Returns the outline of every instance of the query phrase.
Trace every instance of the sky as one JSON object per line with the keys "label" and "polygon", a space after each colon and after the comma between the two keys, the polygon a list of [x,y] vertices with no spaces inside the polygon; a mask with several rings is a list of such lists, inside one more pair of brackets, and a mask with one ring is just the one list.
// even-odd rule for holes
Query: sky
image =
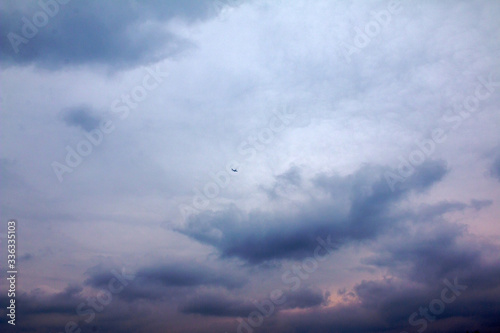
{"label": "sky", "polygon": [[[2,332],[274,332],[316,333],[330,332],[498,332],[500,328],[500,109],[500,2],[493,0],[448,1],[218,0],[149,1],[9,0],[0,2],[0,124],[1,257],[0,323]],[[16,325],[8,324],[7,224],[16,219]]]}

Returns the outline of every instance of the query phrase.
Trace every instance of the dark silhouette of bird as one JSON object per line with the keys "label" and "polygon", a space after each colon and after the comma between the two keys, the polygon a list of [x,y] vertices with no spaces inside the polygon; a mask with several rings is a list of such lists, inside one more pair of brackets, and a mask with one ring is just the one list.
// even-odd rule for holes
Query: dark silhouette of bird
{"label": "dark silhouette of bird", "polygon": [[238,170],[236,169],[231,168],[232,171],[234,172],[238,172]]}

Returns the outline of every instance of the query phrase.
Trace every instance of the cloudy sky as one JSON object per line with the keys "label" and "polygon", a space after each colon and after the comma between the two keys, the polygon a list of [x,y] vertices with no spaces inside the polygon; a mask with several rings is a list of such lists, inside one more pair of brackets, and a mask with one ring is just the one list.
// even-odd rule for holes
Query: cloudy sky
{"label": "cloudy sky", "polygon": [[[7,283],[1,283],[1,327],[8,332],[465,332],[499,332],[500,301],[500,2],[494,0],[470,1],[197,0],[105,1],[56,0],[8,1],[0,2],[0,103],[1,261],[6,262],[7,220],[17,219],[17,254],[16,327],[7,324]],[[4,282],[7,274],[3,264],[0,276]]]}

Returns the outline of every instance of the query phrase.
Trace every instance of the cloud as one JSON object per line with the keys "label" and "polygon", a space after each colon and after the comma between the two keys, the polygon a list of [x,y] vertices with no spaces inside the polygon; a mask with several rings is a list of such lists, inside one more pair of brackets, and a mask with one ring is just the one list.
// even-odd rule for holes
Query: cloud
{"label": "cloud", "polygon": [[235,299],[231,299],[221,295],[213,294],[205,294],[194,297],[181,306],[179,307],[179,311],[186,314],[197,314],[205,316],[228,317],[246,317],[250,313],[255,310],[255,306],[249,302],[243,302]]}
{"label": "cloud", "polygon": [[302,182],[302,177],[300,168],[293,166],[286,172],[275,177],[275,181],[273,187],[270,189],[266,189],[265,186],[261,186],[271,199],[276,199],[298,189]]}
{"label": "cloud", "polygon": [[[251,313],[255,311],[259,308],[259,304],[265,303],[261,300],[246,301],[213,292],[211,293],[205,293],[191,298],[185,303],[179,307],[179,311],[186,314],[197,314],[205,316],[226,317],[246,317]],[[327,304],[328,293],[323,294],[321,291],[304,288],[293,292],[285,292],[282,297],[287,301],[280,305],[276,306],[276,312],[293,309],[307,309]]]}
{"label": "cloud", "polygon": [[[18,219],[23,273],[19,278],[19,331],[61,332],[68,319],[85,320],[74,313],[77,306],[109,286],[112,264],[94,266],[82,277],[81,273],[105,255],[129,263],[136,278],[81,332],[129,332],[236,332],[237,319],[257,310],[253,301],[264,301],[271,290],[284,289],[282,270],[300,268],[298,260],[313,255],[319,237],[330,239],[333,249],[301,285],[311,287],[286,293],[287,301],[255,331],[282,332],[415,332],[407,317],[440,295],[444,278],[466,284],[468,288],[426,331],[499,331],[498,313],[499,285],[498,190],[495,146],[499,141],[499,89],[497,81],[500,1],[401,2],[401,11],[385,17],[390,1],[228,1],[239,4],[217,16],[218,1],[69,1],[15,53],[7,36],[10,31],[22,34],[23,25],[41,11],[40,1],[0,1],[0,65],[4,82],[0,98],[2,118],[0,169],[2,197],[1,219]],[[126,119],[110,118],[117,128],[60,184],[50,165],[68,159],[67,146],[75,148],[104,116],[116,112],[114,100],[143,84],[146,68],[153,66],[168,74],[160,85],[149,93]],[[428,160],[391,190],[384,178],[386,171],[401,171],[403,163],[418,164]],[[212,210],[199,209],[194,195],[215,183],[222,184],[209,206]],[[272,114],[282,109],[295,110],[293,122],[269,138],[269,129],[283,124]],[[197,212],[186,221],[178,211],[183,202],[196,207]],[[231,159],[240,161],[239,173],[220,173]],[[356,46],[347,63],[344,44]],[[437,128],[443,130],[439,140],[434,135]],[[342,290],[328,297],[326,290]],[[66,282],[77,283],[65,290]],[[159,227],[167,219],[169,228]]]}
{"label": "cloud", "polygon": [[[157,300],[175,297],[185,297],[201,287],[220,288],[231,290],[243,287],[248,281],[247,277],[237,273],[229,273],[223,270],[201,264],[197,264],[192,262],[179,262],[175,263],[160,263],[138,269],[134,274],[134,281],[122,292],[117,296],[130,302],[140,299]],[[86,273],[88,277],[83,284],[95,288],[107,288],[109,281],[115,277],[113,271],[120,271],[108,265],[99,264],[88,269]]]}
{"label": "cloud", "polygon": [[291,291],[284,293],[284,297],[286,297],[286,301],[283,305],[283,309],[304,309],[316,307],[322,305],[327,305],[328,301],[329,291],[324,294],[319,290],[315,290],[307,288],[303,288],[296,291]]}
{"label": "cloud", "polygon": [[33,260],[33,259],[35,256],[33,254],[29,253],[25,253],[21,255],[18,258],[19,261],[26,261]]}
{"label": "cloud", "polygon": [[101,118],[93,114],[90,108],[85,106],[81,106],[79,107],[75,107],[64,110],[61,113],[61,118],[68,126],[72,126],[79,127],[85,131],[89,132],[98,127],[101,120]]}
{"label": "cloud", "polygon": [[203,265],[190,263],[178,263],[158,266],[154,266],[141,269],[137,272],[137,277],[152,282],[168,287],[191,287],[203,285],[208,286],[222,286],[230,289],[242,287],[247,282],[242,278],[238,278],[235,276],[223,271],[211,269],[208,267]]}
{"label": "cloud", "polygon": [[[45,314],[58,314],[71,315],[75,314],[75,309],[78,304],[84,301],[84,297],[82,293],[83,289],[82,287],[76,284],[72,284],[67,286],[64,290],[58,293],[51,294],[38,289],[33,290],[29,293],[20,293],[16,298],[16,304],[19,304],[19,313],[26,316]],[[6,316],[3,312],[2,315]],[[6,304],[3,301],[2,304]]]}
{"label": "cloud", "polygon": [[[383,332],[398,333],[402,331],[411,332],[424,327],[420,324],[416,325],[415,321],[425,318],[420,311],[426,308],[428,313],[435,319],[426,321],[428,331],[455,332],[460,330],[476,328],[483,332],[495,332],[500,327],[500,323],[495,316],[495,310],[498,305],[498,281],[489,285],[481,285],[475,282],[468,280],[463,276],[444,276],[443,279],[425,283],[413,283],[405,277],[396,274],[386,278],[369,280],[364,280],[355,284],[349,293],[353,296],[331,307],[313,308],[309,311],[292,313],[280,312],[278,317],[281,324],[274,332],[286,332],[293,328],[298,331],[323,333],[335,331],[348,332]],[[445,304],[445,310],[438,315],[434,315],[428,311],[432,301],[442,297],[442,291],[449,285],[443,282],[445,278],[452,284],[468,287],[457,296],[447,291],[447,296],[455,296],[453,302]],[[498,263],[490,265],[489,274],[498,274]],[[409,323],[409,317],[415,313],[413,325]],[[274,326],[270,323],[266,323],[263,327],[269,329]],[[425,270],[425,265],[419,267]]]}
{"label": "cloud", "polygon": [[476,210],[480,210],[486,207],[492,206],[493,202],[492,200],[477,200],[473,199],[472,201],[471,199],[470,206],[472,207]]}
{"label": "cloud", "polygon": [[[204,212],[189,218],[185,226],[175,230],[204,243],[217,247],[223,257],[237,257],[252,263],[257,263],[272,259],[301,258],[311,254],[316,245],[316,237],[330,235],[333,243],[339,246],[347,242],[375,239],[382,231],[398,223],[403,217],[394,212],[394,205],[413,192],[422,192],[443,178],[447,171],[443,161],[428,161],[420,166],[416,172],[396,191],[391,191],[384,179],[382,168],[366,166],[352,174],[344,177],[321,174],[314,178],[314,191],[328,194],[326,199],[311,198],[308,203],[300,203],[298,212],[292,214],[282,213],[266,213],[257,211],[246,213],[234,205],[225,210],[216,212]],[[278,178],[278,183],[282,182],[282,178]]]}
{"label": "cloud", "polygon": [[[98,2],[83,3],[78,1],[72,1],[66,4],[55,7],[45,10],[38,4],[46,1],[23,4],[19,2],[10,2],[0,7],[0,16],[4,18],[0,24],[0,29],[3,33],[0,40],[0,53],[3,64],[34,64],[42,67],[56,69],[69,65],[94,64],[103,64],[112,67],[132,66],[162,59],[176,54],[189,46],[189,42],[169,32],[165,26],[170,20],[179,19],[188,22],[205,19],[218,13],[214,10],[214,2],[209,0],[165,1],[154,1]],[[54,14],[49,16],[46,24],[39,27],[33,25],[36,15],[49,11]],[[14,33],[27,41],[13,47],[7,33]],[[25,25],[32,25],[33,33],[23,33]]]}
{"label": "cloud", "polygon": [[[68,323],[75,323],[82,332],[94,332],[98,331],[115,332],[126,332],[130,329],[137,329],[145,323],[140,324],[141,318],[147,316],[143,311],[137,310],[134,315],[130,315],[125,304],[114,298],[104,306],[98,302],[91,305],[92,299],[95,303],[95,295],[92,295],[93,291],[86,290],[78,284],[70,284],[63,291],[54,293],[47,292],[40,289],[35,289],[28,293],[21,293],[16,295],[16,327],[19,332],[59,332],[64,331]],[[3,295],[0,299],[1,304],[8,304],[9,299]],[[1,307],[0,314],[6,318],[6,307]],[[85,306],[77,312],[81,305]]]}
{"label": "cloud", "polygon": [[495,260],[499,247],[493,243],[469,233],[466,225],[451,222],[444,220],[439,216],[435,216],[424,223],[408,223],[397,229],[397,233],[400,237],[396,238],[394,233],[388,233],[374,249],[378,254],[364,260],[368,264],[387,268],[391,274],[413,282],[429,285],[434,285],[444,278],[458,276],[463,281],[479,289],[492,287],[500,284],[500,278],[497,278],[500,266]]}
{"label": "cloud", "polygon": [[498,154],[494,160],[491,166],[490,171],[491,176],[495,178],[500,181],[500,154]]}

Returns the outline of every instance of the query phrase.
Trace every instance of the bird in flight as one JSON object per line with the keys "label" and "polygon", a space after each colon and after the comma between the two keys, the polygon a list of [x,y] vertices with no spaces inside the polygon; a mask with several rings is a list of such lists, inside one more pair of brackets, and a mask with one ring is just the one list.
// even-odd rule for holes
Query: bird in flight
{"label": "bird in flight", "polygon": [[232,171],[234,172],[238,172],[238,170],[236,169],[231,168]]}

